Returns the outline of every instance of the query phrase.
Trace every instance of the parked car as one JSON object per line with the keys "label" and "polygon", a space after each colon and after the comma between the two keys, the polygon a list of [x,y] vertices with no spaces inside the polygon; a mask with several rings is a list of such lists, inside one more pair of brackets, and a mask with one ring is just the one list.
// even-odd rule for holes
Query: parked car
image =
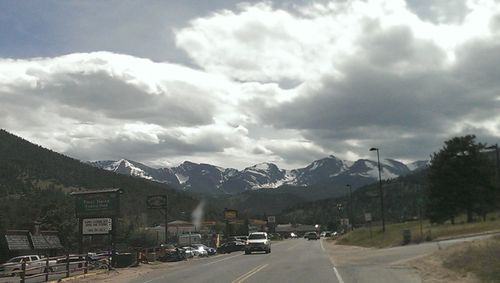
{"label": "parked car", "polygon": [[270,253],[271,251],[271,241],[268,236],[269,235],[265,232],[254,232],[249,234],[248,239],[246,242],[245,247],[245,254],[250,254],[254,251],[263,251],[266,253]]}
{"label": "parked car", "polygon": [[194,244],[190,246],[193,246],[191,247],[197,248],[199,249],[200,247],[204,249],[207,253],[209,255],[215,255],[217,251],[216,250],[215,248],[212,248],[202,244]]}
{"label": "parked car", "polygon": [[236,251],[241,251],[245,250],[245,243],[240,241],[231,241],[226,243],[225,243],[218,248],[217,251],[217,252],[222,254],[225,253],[230,253]]}
{"label": "parked car", "polygon": [[158,260],[165,262],[172,262],[176,261],[187,260],[184,249],[178,248],[174,249],[176,250],[166,250],[165,254],[164,255],[159,257]]}
{"label": "parked car", "polygon": [[318,234],[315,232],[308,232],[307,234],[306,232],[305,238],[307,238],[309,240],[318,240],[319,238]]}
{"label": "parked car", "polygon": [[0,276],[18,276],[21,269],[22,271],[22,263],[26,261],[26,274],[34,274],[53,271],[53,267],[57,262],[54,260],[49,260],[49,267],[47,270],[47,263],[45,258],[38,255],[26,255],[22,256],[18,256],[10,259],[5,263],[0,266]]}
{"label": "parked car", "polygon": [[198,255],[198,257],[208,257],[208,252],[203,246],[193,245],[191,246],[193,249],[194,250],[195,250]]}
{"label": "parked car", "polygon": [[240,241],[244,243],[248,238],[248,236],[232,236],[227,239],[227,242],[236,241]]}
{"label": "parked car", "polygon": [[195,256],[198,256],[198,252],[193,248],[189,246],[184,246],[186,247],[181,247],[181,249],[183,249],[187,258],[191,258]]}
{"label": "parked car", "polygon": [[[86,260],[87,259],[83,257],[78,255],[69,255],[69,257],[63,257],[56,260],[56,265],[54,269],[55,271],[59,271],[66,270],[66,264],[69,260],[69,267],[70,271],[73,271],[79,268],[82,268]],[[93,256],[88,256],[89,259],[93,258],[91,257]]]}

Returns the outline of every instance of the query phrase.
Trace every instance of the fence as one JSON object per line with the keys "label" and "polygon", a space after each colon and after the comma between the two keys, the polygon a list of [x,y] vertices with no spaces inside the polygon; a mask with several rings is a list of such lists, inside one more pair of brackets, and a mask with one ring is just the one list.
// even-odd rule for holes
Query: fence
{"label": "fence", "polygon": [[8,276],[15,277],[19,277],[19,281],[22,283],[29,279],[43,277],[45,282],[49,281],[49,277],[52,275],[65,275],[62,277],[69,277],[73,274],[78,273],[83,274],[87,274],[89,270],[96,269],[111,269],[107,254],[99,257],[91,257],[86,254],[77,255],[68,255],[65,256],[55,257],[47,257],[38,261],[30,262],[24,261],[18,264],[4,266],[4,271],[0,273],[0,277]]}

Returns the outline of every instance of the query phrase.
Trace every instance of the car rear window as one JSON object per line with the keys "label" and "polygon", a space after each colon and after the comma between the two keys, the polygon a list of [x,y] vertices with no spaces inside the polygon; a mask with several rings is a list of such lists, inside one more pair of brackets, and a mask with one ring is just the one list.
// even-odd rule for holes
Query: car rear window
{"label": "car rear window", "polygon": [[249,234],[249,239],[266,239],[265,234],[251,234],[250,236]]}

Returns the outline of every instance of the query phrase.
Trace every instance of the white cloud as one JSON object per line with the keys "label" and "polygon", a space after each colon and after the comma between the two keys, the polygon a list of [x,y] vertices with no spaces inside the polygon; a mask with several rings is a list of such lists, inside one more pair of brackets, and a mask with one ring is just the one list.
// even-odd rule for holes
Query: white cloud
{"label": "white cloud", "polygon": [[268,2],[240,5],[235,9],[218,10],[193,19],[186,26],[175,29],[176,44],[192,59],[192,67],[109,52],[75,53],[63,56],[25,59],[0,59],[0,126],[37,143],[82,159],[111,159],[124,157],[147,163],[175,164],[187,160],[240,168],[265,161],[272,161],[289,168],[301,166],[330,154],[349,159],[367,156],[366,149],[373,146],[381,147],[389,157],[411,160],[425,158],[451,135],[478,131],[488,142],[499,136],[498,95],[500,88],[496,75],[500,72],[500,34],[497,30],[500,22],[500,5],[492,0],[469,0],[456,7],[446,1],[426,9],[409,0],[336,1],[286,6]]}

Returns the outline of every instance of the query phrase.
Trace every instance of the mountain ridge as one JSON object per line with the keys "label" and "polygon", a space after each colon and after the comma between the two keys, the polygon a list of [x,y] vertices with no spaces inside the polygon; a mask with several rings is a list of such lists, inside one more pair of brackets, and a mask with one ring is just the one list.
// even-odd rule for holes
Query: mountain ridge
{"label": "mountain ridge", "polygon": [[[378,180],[378,162],[366,159],[360,159],[354,162],[342,160],[331,155],[324,158],[315,160],[306,167],[288,170],[280,169],[276,164],[267,162],[259,163],[240,170],[222,167],[204,163],[197,163],[186,161],[176,167],[153,168],[138,162],[125,159],[121,159],[117,161],[96,161],[88,163],[96,167],[106,170],[168,184],[176,188],[189,191],[205,193],[212,193],[234,194],[246,191],[280,187],[284,185],[303,187],[319,184],[327,184],[341,186],[348,184],[355,188],[374,182]],[[426,167],[429,161],[418,161],[408,164],[392,159],[385,159],[380,162],[382,180],[392,179],[403,176]]]}

